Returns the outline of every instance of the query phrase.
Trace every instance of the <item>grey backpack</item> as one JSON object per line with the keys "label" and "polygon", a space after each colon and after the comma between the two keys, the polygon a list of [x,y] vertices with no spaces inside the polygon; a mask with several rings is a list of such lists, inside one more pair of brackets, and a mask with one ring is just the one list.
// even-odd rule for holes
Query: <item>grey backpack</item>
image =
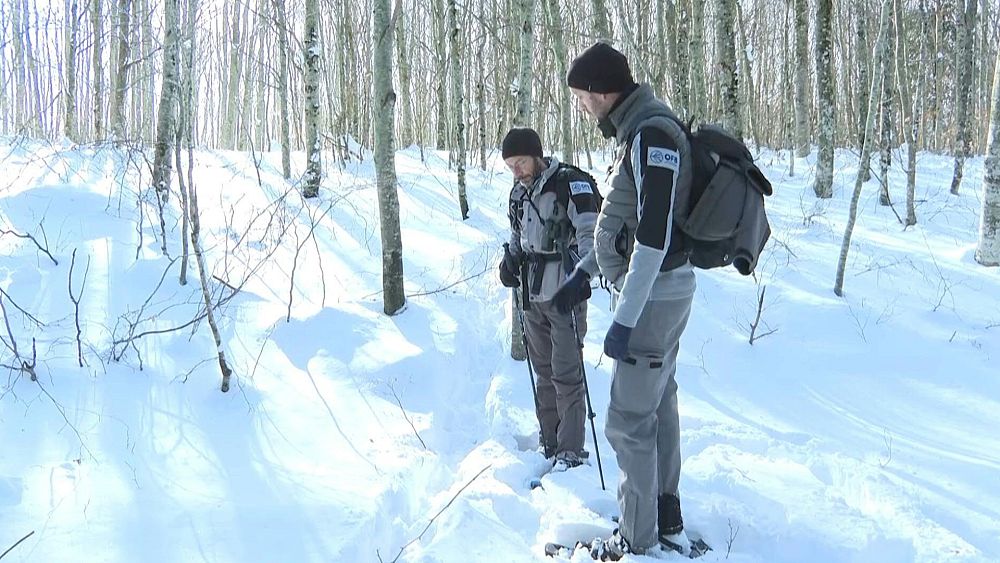
{"label": "grey backpack", "polygon": [[703,124],[693,131],[686,124],[675,119],[684,131],[690,141],[694,171],[688,208],[674,219],[685,237],[685,246],[692,264],[698,268],[709,269],[732,264],[743,275],[751,274],[771,233],[764,207],[764,197],[773,193],[770,183],[753,161],[753,157],[744,143],[718,126]]}

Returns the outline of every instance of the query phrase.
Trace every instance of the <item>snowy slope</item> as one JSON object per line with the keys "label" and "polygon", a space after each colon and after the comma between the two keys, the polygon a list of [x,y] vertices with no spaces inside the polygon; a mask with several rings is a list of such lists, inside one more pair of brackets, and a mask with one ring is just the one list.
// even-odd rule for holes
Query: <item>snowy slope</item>
{"label": "snowy slope", "polygon": [[[198,315],[200,294],[193,262],[188,286],[177,285],[180,261],[161,256],[153,197],[139,190],[149,179],[142,155],[108,147],[74,147],[8,139],[0,143],[0,228],[46,240],[58,266],[26,239],[0,235],[0,283],[13,336],[23,356],[36,338],[38,383],[8,370],[0,385],[0,552],[34,530],[4,561],[452,561],[535,561],[546,541],[570,542],[611,531],[617,467],[602,432],[611,367],[599,352],[609,318],[607,294],[597,291],[591,305],[585,359],[608,491],[601,491],[594,455],[591,466],[543,478],[540,490],[526,485],[545,465],[534,449],[535,427],[526,365],[508,358],[509,293],[496,282],[494,267],[507,230],[505,197],[511,179],[495,156],[488,171],[469,170],[470,219],[461,222],[446,154],[410,148],[397,153],[408,307],[395,318],[382,315],[378,216],[371,160],[331,167],[320,200],[305,201],[280,177],[280,155],[201,151],[194,154],[205,245],[213,275],[241,292],[216,311],[237,383],[223,395],[210,330],[204,321],[170,332]],[[1000,548],[1000,383],[994,363],[1000,350],[1000,273],[974,264],[982,158],[970,161],[962,196],[949,196],[951,159],[923,153],[918,162],[918,226],[904,230],[890,209],[878,206],[875,181],[867,184],[841,299],[832,290],[857,158],[838,152],[836,197],[818,204],[811,194],[811,159],[796,161],[797,176],[787,177],[787,153],[762,152],[760,160],[776,188],[768,206],[775,238],[759,269],[759,284],[732,271],[701,272],[692,320],[682,342],[679,373],[684,465],[682,491],[687,526],[716,546],[708,561],[999,561]],[[68,273],[74,248],[73,290],[80,298],[83,368],[79,368]],[[173,199],[167,228],[169,257],[179,256],[180,225]],[[759,334],[776,331],[748,345],[759,289],[767,285]],[[903,201],[904,175],[892,170],[893,199]],[[118,341],[130,334],[148,333],[128,348]],[[231,290],[215,280],[217,297]],[[5,345],[1,363],[13,363]]]}

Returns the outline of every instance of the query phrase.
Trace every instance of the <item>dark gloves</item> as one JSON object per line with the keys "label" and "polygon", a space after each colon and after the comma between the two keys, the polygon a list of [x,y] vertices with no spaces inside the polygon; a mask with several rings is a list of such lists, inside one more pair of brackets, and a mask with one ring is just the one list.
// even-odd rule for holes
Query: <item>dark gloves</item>
{"label": "dark gloves", "polygon": [[562,314],[569,314],[576,305],[590,298],[591,294],[591,288],[589,282],[590,277],[584,270],[577,268],[570,277],[565,280],[553,296],[553,303],[558,311]]}
{"label": "dark gloves", "polygon": [[499,277],[503,286],[511,288],[519,287],[520,265],[518,261],[509,250],[509,245],[504,243],[504,255],[499,267]]}
{"label": "dark gloves", "polygon": [[628,360],[628,346],[632,328],[622,325],[616,321],[613,322],[606,335],[604,343],[604,354],[609,357],[616,360]]}

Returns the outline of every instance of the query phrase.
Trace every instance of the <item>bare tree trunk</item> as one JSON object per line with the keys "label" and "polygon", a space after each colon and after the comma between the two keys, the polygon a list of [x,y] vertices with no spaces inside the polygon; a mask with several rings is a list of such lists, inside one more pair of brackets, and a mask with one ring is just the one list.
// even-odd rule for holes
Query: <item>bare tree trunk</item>
{"label": "bare tree trunk", "polygon": [[[847,261],[853,229],[857,218],[857,212],[863,184],[863,172],[859,166],[855,181],[854,191],[851,202],[848,220],[839,258],[834,291],[837,296],[843,296],[843,287]],[[867,154],[876,113],[876,105],[881,84],[882,73],[873,73],[868,106],[864,139],[866,144],[862,148],[862,155]],[[886,51],[888,19],[888,0],[883,0],[880,15],[878,36],[876,40],[875,51],[872,58],[874,68],[879,68]]]}
{"label": "bare tree trunk", "polygon": [[610,42],[614,41],[613,32],[608,15],[608,11],[604,0],[592,0],[592,4],[594,12],[594,30],[599,38]]}
{"label": "bare tree trunk", "polygon": [[532,92],[534,36],[534,21],[535,0],[517,0],[517,15],[520,26],[517,88],[515,96],[516,102],[516,112],[514,118],[514,125],[527,127],[532,125]]}
{"label": "bare tree trunk", "polygon": [[818,154],[816,177],[814,192],[818,198],[829,198],[833,195],[832,190],[834,155],[834,130],[835,126],[834,111],[835,107],[832,60],[831,34],[832,28],[832,0],[817,0],[816,33],[816,65],[818,108]]}
{"label": "bare tree trunk", "polygon": [[[858,147],[865,146],[865,128],[868,116],[865,112],[868,106],[868,89],[871,81],[869,76],[870,46],[867,33],[868,17],[865,0],[855,0],[854,10],[856,30],[855,37],[855,49],[857,53],[858,84],[857,91],[857,139]],[[870,177],[870,167],[865,167],[863,171],[864,181],[868,181]],[[870,157],[866,155],[865,160],[870,162]]]}
{"label": "bare tree trunk", "polygon": [[12,31],[14,55],[13,65],[14,73],[14,94],[13,98],[14,116],[13,120],[18,129],[24,128],[27,117],[28,96],[27,91],[26,63],[24,53],[24,38],[26,34],[25,15],[22,10],[22,0],[15,0],[12,12]]}
{"label": "bare tree trunk", "polygon": [[735,37],[734,30],[736,10],[734,4],[735,0],[718,0],[717,5],[716,49],[720,73],[719,77],[722,87],[723,125],[725,129],[731,132],[739,139],[743,139],[742,114],[740,110],[739,81],[736,68]]}
{"label": "bare tree trunk", "polygon": [[400,96],[397,100],[401,102],[402,109],[400,133],[400,145],[406,147],[413,143],[413,111],[412,107],[414,102],[411,87],[410,55],[408,51],[406,42],[407,30],[406,18],[407,12],[403,9],[402,0],[397,0],[395,10],[397,15],[395,28],[399,75]]}
{"label": "bare tree trunk", "polygon": [[124,112],[128,81],[129,49],[129,28],[131,0],[118,0],[116,44],[117,53],[113,71],[112,100],[110,115],[111,115],[111,132],[120,142],[125,134],[125,116]]}
{"label": "bare tree trunk", "polygon": [[390,0],[375,0],[373,25],[374,59],[375,114],[377,118],[375,130],[375,163],[377,180],[382,244],[384,311],[388,316],[399,312],[405,304],[403,281],[402,249],[399,216],[399,206],[395,173],[393,131],[395,94],[392,87],[392,49],[393,25],[390,19]]}
{"label": "bare tree trunk", "polygon": [[[746,104],[737,104],[737,112],[741,125],[745,116],[749,123],[750,134],[755,143],[759,145],[763,142],[758,126],[760,118],[755,110],[757,102],[753,76],[753,67],[748,53],[751,47],[747,40],[748,35],[746,31],[747,20],[743,16],[742,8],[738,1],[734,1],[737,16],[736,20],[739,25],[739,30],[741,61],[741,67],[739,74],[745,84],[746,98]],[[747,132],[742,126],[743,131],[740,137]],[[740,105],[744,106],[744,111],[740,111]]]}
{"label": "bare tree trunk", "polygon": [[[486,100],[485,90],[486,82],[486,75],[485,64],[477,64],[476,99],[479,142],[480,168],[485,171],[487,168],[487,133]],[[484,62],[486,43],[486,33],[481,33],[479,39],[477,50],[477,61]],[[483,19],[482,8],[482,4],[479,4],[480,14],[480,18]]]}
{"label": "bare tree trunk", "polygon": [[693,118],[704,121],[708,113],[708,108],[706,103],[705,80],[706,73],[704,39],[704,3],[699,0],[691,0],[692,14],[690,29],[689,52],[690,65],[688,71],[690,87],[689,112],[689,119]]}
{"label": "bare tree trunk", "polygon": [[[516,109],[514,120],[514,126],[531,127],[532,99],[532,79],[533,75],[532,60],[534,44],[533,17],[535,0],[516,0],[517,10],[517,17],[520,24],[519,42],[520,46],[518,62],[517,87],[515,99]],[[522,359],[527,356],[524,349],[522,328],[518,322],[512,322],[511,355],[516,359]],[[515,302],[512,306],[513,318],[518,318],[519,310],[518,306]],[[594,0],[596,4],[603,4],[602,0]]]}
{"label": "bare tree trunk", "polygon": [[273,0],[274,13],[278,36],[278,79],[277,90],[279,105],[279,112],[281,143],[282,174],[285,179],[291,179],[290,153],[289,104],[288,98],[289,90],[288,55],[289,49],[288,40],[287,17],[285,0]]}
{"label": "bare tree trunk", "polygon": [[77,140],[77,102],[76,98],[77,80],[76,58],[77,52],[77,39],[79,32],[78,5],[77,0],[66,0],[65,68],[65,79],[63,93],[65,105],[64,136],[72,140]]}
{"label": "bare tree trunk", "polygon": [[689,36],[691,13],[689,0],[679,0],[676,2],[677,10],[674,30],[676,51],[673,59],[674,96],[672,100],[674,104],[674,110],[681,119],[688,120],[691,116],[689,66],[690,40]]}
{"label": "bare tree trunk", "polygon": [[227,43],[229,56],[228,77],[226,81],[225,116],[222,126],[222,144],[224,148],[235,149],[237,144],[237,122],[241,109],[238,104],[240,88],[241,62],[245,49],[241,43],[240,22],[240,2],[233,2],[227,6],[223,6],[223,10],[231,6],[231,14],[229,24],[230,39]]}
{"label": "bare tree trunk", "polygon": [[572,164],[575,160],[572,138],[572,117],[573,105],[571,101],[569,89],[563,86],[562,82],[567,73],[568,67],[568,51],[562,30],[563,20],[558,0],[544,0],[547,2],[549,19],[549,28],[552,34],[552,42],[556,57],[556,70],[560,85],[556,88],[559,94],[559,108],[562,161]]}
{"label": "bare tree trunk", "polygon": [[803,158],[808,157],[811,151],[809,131],[809,101],[807,93],[807,82],[809,78],[808,25],[807,13],[808,7],[808,0],[794,0],[795,8],[795,55],[796,59],[795,96],[795,128],[796,150],[798,157]]}
{"label": "bare tree trunk", "polygon": [[784,112],[783,110],[784,137],[788,149],[789,167],[788,175],[792,178],[795,174],[796,144],[796,122],[795,81],[793,77],[798,73],[792,70],[795,63],[793,52],[794,35],[790,36],[791,23],[794,19],[793,10],[793,2],[789,1],[786,6],[785,17],[783,49],[784,58],[783,73],[784,93],[783,98]]}
{"label": "bare tree trunk", "polygon": [[[893,125],[892,121],[893,99],[893,77],[895,73],[894,64],[894,46],[892,41],[886,41],[886,54],[882,60],[881,71],[883,75],[881,79],[882,86],[880,100],[880,192],[879,197],[880,205],[887,206],[891,205],[888,176],[891,164],[892,136]],[[893,17],[887,23],[887,35],[893,35]]]}
{"label": "bare tree trunk", "polygon": [[436,81],[439,86],[436,90],[437,97],[436,146],[437,150],[445,150],[449,148],[447,91],[446,87],[448,72],[444,5],[443,0],[431,0]]}
{"label": "bare tree trunk", "polygon": [[323,49],[318,36],[318,23],[319,11],[318,0],[305,0],[306,9],[303,38],[305,70],[304,83],[305,122],[306,134],[306,169],[303,181],[303,196],[307,198],[317,197],[322,176],[321,145],[318,137],[320,100],[319,91],[320,66]]}
{"label": "bare tree trunk", "polygon": [[994,74],[991,101],[992,110],[990,120],[983,184],[983,200],[980,224],[979,239],[975,256],[977,262],[985,266],[1000,266],[1000,53],[998,51]]}
{"label": "bare tree trunk", "polygon": [[973,62],[974,57],[973,40],[977,9],[980,0],[961,0],[960,6],[964,5],[963,13],[959,14],[957,54],[958,76],[956,95],[956,120],[957,132],[955,148],[955,159],[954,172],[950,191],[954,196],[958,194],[963,175],[964,164],[970,153],[971,145],[971,136],[969,130],[969,109],[972,84]]}
{"label": "bare tree trunk", "polygon": [[469,207],[466,194],[466,173],[465,168],[466,152],[464,106],[464,97],[461,68],[462,39],[460,33],[456,4],[456,0],[447,0],[449,34],[451,95],[453,106],[453,113],[452,120],[455,125],[455,140],[458,148],[457,153],[452,156],[456,165],[458,194],[462,219],[468,219]]}
{"label": "bare tree trunk", "polygon": [[141,85],[141,95],[137,98],[138,104],[133,105],[138,108],[138,114],[141,125],[140,129],[141,137],[148,142],[151,142],[155,135],[153,122],[155,89],[155,74],[154,55],[152,19],[153,10],[151,6],[151,0],[140,0],[140,9],[134,15],[139,22],[138,26],[141,30],[141,51],[139,59],[143,61],[143,73],[144,81]]}
{"label": "bare tree trunk", "polygon": [[906,34],[902,15],[903,9],[902,0],[895,0],[894,6],[896,37],[896,72],[897,82],[903,119],[903,132],[907,145],[907,164],[906,171],[907,179],[906,200],[907,216],[905,222],[905,226],[911,226],[917,223],[915,212],[915,182],[917,142],[916,134],[917,126],[914,116],[914,110],[907,67],[908,55],[906,51]]}
{"label": "bare tree trunk", "polygon": [[93,35],[92,65],[94,80],[93,105],[94,133],[93,138],[97,140],[103,139],[105,135],[104,126],[104,87],[103,76],[104,72],[103,53],[103,20],[101,6],[101,0],[91,0],[91,19]]}
{"label": "bare tree trunk", "polygon": [[161,93],[158,111],[156,141],[154,149],[154,161],[152,175],[152,182],[161,202],[165,203],[169,196],[171,173],[170,146],[176,124],[177,105],[176,101],[178,66],[178,18],[179,0],[164,0],[164,28],[163,61],[163,80],[161,86]]}
{"label": "bare tree trunk", "polygon": [[[193,186],[193,160],[192,156],[194,123],[196,112],[194,92],[197,79],[194,72],[194,55],[196,51],[197,37],[196,25],[199,0],[187,0],[186,20],[184,28],[188,35],[187,46],[182,55],[183,74],[178,97],[180,109],[176,140],[176,163],[181,200],[182,222],[182,248],[179,281],[180,285],[186,285],[190,249],[189,245],[191,208],[189,198],[189,186]],[[184,183],[181,155],[181,146],[186,147],[189,157],[188,182]]]}

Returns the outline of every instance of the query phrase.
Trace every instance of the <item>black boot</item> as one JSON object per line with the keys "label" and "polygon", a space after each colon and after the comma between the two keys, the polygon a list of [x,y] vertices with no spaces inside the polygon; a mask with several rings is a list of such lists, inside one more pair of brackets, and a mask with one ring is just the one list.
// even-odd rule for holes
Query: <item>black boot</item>
{"label": "black boot", "polygon": [[683,529],[683,522],[681,512],[679,496],[671,494],[661,494],[658,498],[658,529],[660,537],[669,536],[680,533]]}

